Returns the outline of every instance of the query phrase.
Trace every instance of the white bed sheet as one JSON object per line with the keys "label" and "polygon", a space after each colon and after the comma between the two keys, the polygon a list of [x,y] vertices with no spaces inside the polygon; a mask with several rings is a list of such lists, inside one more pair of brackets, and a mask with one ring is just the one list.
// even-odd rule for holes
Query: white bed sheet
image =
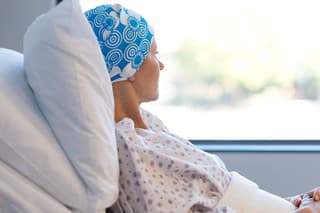
{"label": "white bed sheet", "polygon": [[52,213],[70,213],[71,211],[49,195],[44,191],[40,188],[31,182],[27,180],[27,178],[21,175],[13,169],[4,163],[5,162],[0,161],[0,212],[3,213]]}

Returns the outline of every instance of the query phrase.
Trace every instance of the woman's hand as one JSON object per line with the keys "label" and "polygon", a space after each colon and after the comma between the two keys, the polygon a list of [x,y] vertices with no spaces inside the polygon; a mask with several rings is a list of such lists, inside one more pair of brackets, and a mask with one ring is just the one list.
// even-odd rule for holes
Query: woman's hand
{"label": "woman's hand", "polygon": [[313,199],[313,201],[320,201],[320,187],[317,187],[312,190],[308,192],[300,194],[301,195],[298,195],[286,198],[285,199],[292,203],[292,204],[298,208],[299,208],[302,202],[302,200],[305,196],[309,196],[308,197]]}
{"label": "woman's hand", "polygon": [[301,201],[300,206],[295,212],[296,213],[320,213],[320,200],[316,201],[311,197],[310,197],[308,193],[304,195]]}

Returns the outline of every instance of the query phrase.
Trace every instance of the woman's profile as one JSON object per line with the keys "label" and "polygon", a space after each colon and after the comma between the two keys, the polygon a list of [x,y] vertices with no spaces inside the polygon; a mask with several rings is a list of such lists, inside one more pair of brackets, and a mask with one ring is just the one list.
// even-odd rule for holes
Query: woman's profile
{"label": "woman's profile", "polygon": [[176,212],[180,213],[187,212],[247,212],[280,212],[320,212],[319,189],[287,199],[282,198],[258,188],[256,184],[236,172],[230,172],[219,157],[202,151],[187,140],[172,133],[161,121],[158,117],[140,108],[140,103],[157,100],[159,95],[158,83],[160,74],[164,68],[164,64],[156,57],[158,53],[156,40],[153,30],[145,19],[141,15],[118,4],[112,5],[102,5],[88,11],[85,14],[97,38],[112,82],[115,105],[115,120],[120,168],[120,189],[119,198],[116,206],[124,212]]}

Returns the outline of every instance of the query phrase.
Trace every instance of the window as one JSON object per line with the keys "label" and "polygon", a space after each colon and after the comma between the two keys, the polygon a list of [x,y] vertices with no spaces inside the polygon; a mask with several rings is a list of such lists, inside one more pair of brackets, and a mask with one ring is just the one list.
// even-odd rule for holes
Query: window
{"label": "window", "polygon": [[320,139],[320,28],[318,23],[320,16],[318,9],[320,5],[319,1],[315,0],[298,1],[280,0],[263,0],[259,1],[245,0],[230,0],[222,1],[214,0],[178,1],[160,0],[156,1],[140,0],[97,1],[81,0],[85,10],[102,3],[113,3],[118,2],[142,14],[154,28],[161,59],[167,68],[161,73],[160,86],[160,97],[158,102],[144,104],[143,107],[158,115],[173,132],[189,139]]}

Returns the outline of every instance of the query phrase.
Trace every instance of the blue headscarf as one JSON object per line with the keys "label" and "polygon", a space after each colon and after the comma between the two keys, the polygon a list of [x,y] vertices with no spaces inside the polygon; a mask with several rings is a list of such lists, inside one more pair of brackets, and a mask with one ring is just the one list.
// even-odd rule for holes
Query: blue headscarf
{"label": "blue headscarf", "polygon": [[150,50],[153,36],[153,31],[145,19],[138,14],[121,6],[120,4],[116,4],[112,5],[102,5],[90,10],[86,11],[85,14],[97,38],[104,57],[105,63],[111,79],[112,83],[125,80],[135,74],[142,64]]}

